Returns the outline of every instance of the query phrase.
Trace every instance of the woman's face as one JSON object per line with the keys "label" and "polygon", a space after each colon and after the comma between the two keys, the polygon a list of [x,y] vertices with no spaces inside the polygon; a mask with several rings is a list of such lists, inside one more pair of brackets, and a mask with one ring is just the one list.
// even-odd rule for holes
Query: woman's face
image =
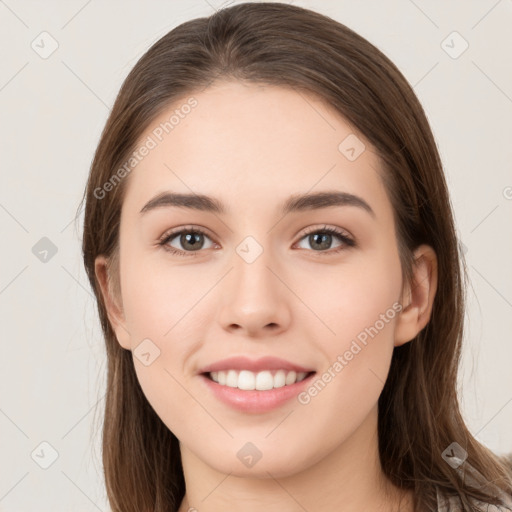
{"label": "woman's face", "polygon": [[[377,402],[388,373],[402,299],[402,279],[391,205],[379,176],[380,162],[370,145],[338,115],[313,96],[285,88],[222,81],[175,104],[159,116],[140,139],[139,161],[128,177],[120,228],[120,273],[122,313],[115,328],[121,346],[133,350],[135,370],[143,390],[152,407],[188,452],[218,471],[240,475],[285,476],[313,465],[331,453],[342,453],[355,438],[361,443],[376,434]],[[181,194],[193,196],[179,205],[166,198],[151,206],[151,201],[163,194]],[[212,375],[227,384],[214,383],[203,371],[217,362],[227,373]],[[253,361],[270,357],[286,361],[266,361],[260,366],[223,359],[241,356]],[[305,380],[287,387],[281,384],[294,381],[293,365],[309,372]],[[257,383],[265,390],[247,390]],[[325,229],[336,229],[341,235],[326,233]],[[316,198],[320,192],[335,195]]]}

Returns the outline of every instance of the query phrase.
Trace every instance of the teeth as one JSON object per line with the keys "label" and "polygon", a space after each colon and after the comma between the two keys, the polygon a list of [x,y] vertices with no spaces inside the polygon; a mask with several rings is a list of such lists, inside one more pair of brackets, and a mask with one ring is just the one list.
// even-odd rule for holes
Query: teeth
{"label": "teeth", "polygon": [[279,388],[302,381],[306,376],[307,372],[299,372],[282,370],[278,370],[274,373],[267,370],[256,373],[246,370],[239,370],[231,370],[214,372],[210,372],[211,379],[219,384],[244,390],[269,390],[275,388]]}

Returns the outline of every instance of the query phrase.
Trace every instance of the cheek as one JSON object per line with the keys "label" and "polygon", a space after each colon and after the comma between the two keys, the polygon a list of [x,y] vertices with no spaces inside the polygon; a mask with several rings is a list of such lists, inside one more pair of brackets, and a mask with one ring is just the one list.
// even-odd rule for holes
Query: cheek
{"label": "cheek", "polygon": [[317,315],[329,328],[331,332],[324,330],[321,336],[310,331],[309,337],[316,340],[317,347],[323,352],[326,363],[317,377],[320,382],[306,393],[303,402],[319,398],[318,403],[319,408],[333,406],[341,415],[346,408],[353,410],[353,418],[360,417],[355,410],[362,412],[375,404],[386,380],[394,347],[394,329],[400,310],[401,269],[398,256],[391,253],[375,255],[362,259],[349,266],[340,266],[329,279],[323,279],[323,292],[316,291],[308,296],[309,304],[314,304]]}
{"label": "cheek", "polygon": [[394,330],[397,314],[397,303],[393,306],[383,293],[380,299],[365,300],[360,304],[346,303],[345,309],[341,310],[334,325],[336,336],[318,341],[317,348],[321,348],[327,362],[316,375],[311,384],[297,398],[308,418],[304,434],[322,432],[329,438],[341,440],[346,439],[359,428],[372,409],[376,407],[387,377],[394,348]]}
{"label": "cheek", "polygon": [[211,286],[206,275],[199,280],[197,270],[192,267],[179,266],[171,267],[162,257],[156,262],[133,251],[121,262],[123,303],[127,329],[130,333],[135,371],[140,384],[148,401],[162,418],[181,418],[187,414],[187,409],[194,408],[194,402],[186,390],[189,385],[186,365],[191,353],[195,351],[199,341],[204,337],[198,334],[198,325],[203,325],[202,319],[207,302],[200,299]]}
{"label": "cheek", "polygon": [[175,335],[175,329],[183,330],[183,326],[187,325],[189,314],[193,315],[197,304],[210,286],[207,276],[201,279],[196,269],[191,266],[176,266],[172,267],[161,257],[156,261],[142,257],[137,259],[134,254],[134,258],[127,258],[122,266],[122,282],[123,304],[128,329],[132,336],[133,341],[141,337],[146,337],[165,340]]}
{"label": "cheek", "polygon": [[[343,349],[346,343],[377,323],[377,329],[388,337],[389,324],[396,316],[397,302],[400,298],[401,280],[401,269],[398,256],[391,251],[386,253],[376,251],[364,253],[357,253],[350,259],[337,266],[319,266],[313,271],[306,268],[294,277],[294,291],[308,307],[313,314],[308,313],[304,320],[298,320],[309,328],[314,324],[317,326],[316,334],[309,332],[310,339],[325,340],[326,346],[338,350]],[[384,314],[385,325],[381,321]]]}

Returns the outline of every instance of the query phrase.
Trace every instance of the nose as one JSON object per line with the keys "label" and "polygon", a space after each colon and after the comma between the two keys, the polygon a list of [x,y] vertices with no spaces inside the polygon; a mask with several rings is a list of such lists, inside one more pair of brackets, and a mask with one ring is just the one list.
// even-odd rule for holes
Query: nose
{"label": "nose", "polygon": [[232,259],[232,269],[226,277],[224,285],[221,291],[221,306],[219,312],[219,320],[222,327],[226,330],[250,337],[257,337],[275,335],[288,328],[291,316],[290,307],[290,296],[293,295],[284,283],[286,279],[279,275],[279,265],[273,262],[269,251],[264,250],[252,261],[244,256],[243,252],[235,253]]}

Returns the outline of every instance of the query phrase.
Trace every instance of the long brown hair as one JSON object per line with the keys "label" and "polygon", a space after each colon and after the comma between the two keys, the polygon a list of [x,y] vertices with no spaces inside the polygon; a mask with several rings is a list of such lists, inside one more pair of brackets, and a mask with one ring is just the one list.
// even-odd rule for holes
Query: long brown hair
{"label": "long brown hair", "polygon": [[[124,81],[99,141],[82,203],[86,201],[83,240],[84,264],[96,298],[108,357],[107,389],[103,430],[103,461],[107,493],[113,512],[177,511],[186,490],[178,441],[147,402],[136,377],[131,352],[121,348],[112,329],[95,272],[95,258],[102,254],[108,257],[112,289],[119,295],[118,257],[120,215],[127,175],[101,199],[98,191],[118,172],[151,122],[175,100],[209,85],[215,79],[230,79],[281,86],[312,93],[330,105],[363,134],[379,154],[385,169],[384,182],[394,210],[397,238],[404,278],[412,279],[413,250],[423,242],[433,247],[438,257],[438,287],[430,321],[414,340],[394,350],[389,376],[379,400],[378,430],[380,459],[384,473],[398,488],[413,489],[415,510],[436,510],[436,490],[458,497],[464,510],[474,510],[471,498],[497,504],[494,488],[511,493],[512,483],[505,463],[472,437],[461,416],[456,389],[458,364],[461,350],[467,272],[455,232],[453,215],[439,154],[424,112],[410,85],[392,62],[374,46],[344,25],[318,13],[299,7],[278,3],[245,3],[218,11],[214,15],[182,23],[156,42],[140,59]],[[467,452],[467,459],[457,472],[444,460],[442,453],[454,441]],[[470,483],[464,467],[481,476],[479,483]]]}

